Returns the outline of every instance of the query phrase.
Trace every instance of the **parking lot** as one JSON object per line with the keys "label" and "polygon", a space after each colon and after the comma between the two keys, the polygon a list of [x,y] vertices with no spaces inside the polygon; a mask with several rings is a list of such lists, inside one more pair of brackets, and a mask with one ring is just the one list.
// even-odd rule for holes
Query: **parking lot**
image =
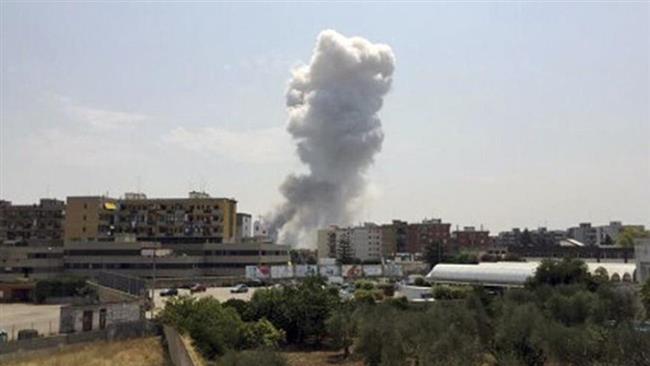
{"label": "parking lot", "polygon": [[5,330],[8,334],[10,339],[14,339],[17,335],[18,331],[22,329],[36,329],[40,334],[45,335],[54,334],[58,333],[59,327],[60,309],[62,305],[39,305],[19,303],[13,304],[0,304],[0,329]]}
{"label": "parking lot", "polygon": [[[199,298],[210,296],[214,297],[221,302],[225,302],[229,299],[239,299],[249,301],[252,295],[258,288],[249,288],[248,292],[244,293],[230,293],[231,287],[210,287],[212,288],[207,288],[205,292],[199,292],[191,294],[189,289],[178,289],[178,295],[190,295]],[[161,309],[163,308],[165,303],[169,297],[164,297],[160,296],[160,292],[165,290],[163,289],[157,289],[155,293],[155,300],[156,308]]]}

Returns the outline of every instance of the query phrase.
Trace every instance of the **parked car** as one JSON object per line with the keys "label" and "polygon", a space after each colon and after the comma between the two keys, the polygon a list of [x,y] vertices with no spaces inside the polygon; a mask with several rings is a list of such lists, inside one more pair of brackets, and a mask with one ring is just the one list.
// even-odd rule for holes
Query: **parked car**
{"label": "parked car", "polygon": [[178,289],[174,288],[170,288],[168,289],[162,290],[159,295],[163,297],[172,296],[177,296],[178,294]]}
{"label": "parked car", "polygon": [[247,293],[248,291],[248,286],[244,284],[239,284],[231,288],[230,292],[233,293]]}
{"label": "parked car", "polygon": [[206,286],[197,283],[197,284],[194,285],[190,287],[190,293],[203,292],[207,291],[206,290]]}
{"label": "parked car", "polygon": [[18,335],[17,338],[18,340],[29,339],[37,338],[39,335],[37,330],[33,329],[23,329],[18,331]]}

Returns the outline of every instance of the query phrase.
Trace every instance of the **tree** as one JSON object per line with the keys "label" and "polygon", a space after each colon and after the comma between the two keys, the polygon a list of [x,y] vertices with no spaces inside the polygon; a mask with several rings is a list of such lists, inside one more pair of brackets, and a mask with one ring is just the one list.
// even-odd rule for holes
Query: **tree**
{"label": "tree", "polygon": [[623,229],[619,234],[617,238],[617,245],[624,249],[624,262],[627,263],[628,261],[628,254],[629,250],[634,248],[635,242],[636,239],[643,238],[648,236],[647,232],[637,227],[629,226]]}
{"label": "tree", "polygon": [[526,227],[522,233],[521,238],[521,242],[523,246],[530,246],[533,242],[532,237],[528,229]]}
{"label": "tree", "polygon": [[560,261],[549,259],[544,259],[540,264],[536,270],[533,278],[529,280],[529,286],[536,287],[543,284],[553,286],[575,284],[587,284],[591,282],[591,277],[588,271],[587,265],[582,261],[578,259],[569,258],[565,258]]}
{"label": "tree", "polygon": [[441,262],[443,258],[443,247],[441,241],[437,240],[428,242],[424,248],[424,261],[432,267]]}
{"label": "tree", "polygon": [[338,261],[342,264],[353,264],[355,261],[354,252],[351,243],[349,239],[345,237],[341,237],[338,241],[337,249],[337,253]]}
{"label": "tree", "polygon": [[641,300],[645,309],[646,313],[646,318],[650,320],[650,276],[644,283],[640,292]]}
{"label": "tree", "polygon": [[349,348],[353,343],[353,338],[356,333],[356,323],[355,319],[352,315],[352,304],[347,302],[339,305],[333,312],[326,322],[326,329],[332,341],[332,345],[337,349],[343,349],[344,353],[344,358],[348,357],[350,353]]}
{"label": "tree", "polygon": [[219,301],[211,297],[197,299],[187,296],[169,299],[159,317],[163,323],[169,324],[182,331],[189,333],[195,345],[205,357],[210,359],[223,354],[230,350],[235,349],[242,344],[242,331],[244,324],[234,308],[222,306]]}
{"label": "tree", "polygon": [[291,343],[319,343],[326,333],[325,328],[325,321],[330,315],[331,310],[339,302],[338,293],[330,291],[325,285],[324,279],[318,277],[309,277],[297,285],[268,289],[261,289],[255,292],[249,304],[249,318],[255,320],[266,318],[276,327],[285,331],[287,341]]}

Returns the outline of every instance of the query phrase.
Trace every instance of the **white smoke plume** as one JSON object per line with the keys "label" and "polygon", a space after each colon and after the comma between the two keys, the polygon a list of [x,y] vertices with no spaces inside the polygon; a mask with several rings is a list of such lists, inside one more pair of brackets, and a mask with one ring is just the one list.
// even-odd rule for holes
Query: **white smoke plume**
{"label": "white smoke plume", "polygon": [[382,106],[384,97],[391,87],[395,58],[390,47],[383,44],[374,44],[365,39],[357,37],[348,38],[332,30],[326,30],[320,33],[310,63],[293,70],[286,96],[289,117],[288,130],[296,142],[298,157],[310,168],[307,174],[288,176],[280,189],[286,200],[270,217],[271,231],[278,233],[279,242],[301,247],[313,246],[316,239],[316,229],[332,224],[349,224],[354,218],[355,206],[359,205],[366,186],[365,174],[374,161],[374,157],[381,149],[384,136],[377,113]]}

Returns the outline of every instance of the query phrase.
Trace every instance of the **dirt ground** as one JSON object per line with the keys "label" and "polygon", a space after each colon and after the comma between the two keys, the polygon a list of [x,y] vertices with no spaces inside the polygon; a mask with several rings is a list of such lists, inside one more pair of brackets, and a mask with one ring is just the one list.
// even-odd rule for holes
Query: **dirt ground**
{"label": "dirt ground", "polygon": [[4,329],[8,334],[11,340],[16,336],[19,330],[24,329],[36,329],[40,334],[45,335],[54,334],[58,333],[59,325],[60,311],[61,305],[38,305],[22,303],[16,303],[14,304],[0,304],[0,329]]}
{"label": "dirt ground", "polygon": [[282,353],[287,357],[290,366],[302,366],[306,365],[315,366],[332,366],[336,365],[351,366],[364,366],[363,361],[353,354],[347,359],[343,360],[341,356],[341,352],[327,351],[286,351]]}

